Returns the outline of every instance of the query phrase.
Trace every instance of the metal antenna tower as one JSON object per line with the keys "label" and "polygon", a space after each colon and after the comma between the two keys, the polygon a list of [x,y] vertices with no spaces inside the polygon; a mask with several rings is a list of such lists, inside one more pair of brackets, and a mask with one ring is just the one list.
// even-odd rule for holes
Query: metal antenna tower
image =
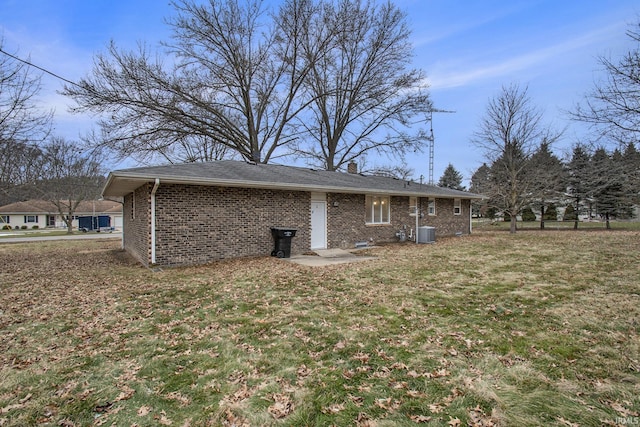
{"label": "metal antenna tower", "polygon": [[431,109],[429,112],[430,134],[429,139],[429,182],[428,180],[429,185],[434,185],[434,176],[433,178],[434,170],[434,153],[435,139],[433,129],[433,113],[455,113],[455,111],[435,109]]}

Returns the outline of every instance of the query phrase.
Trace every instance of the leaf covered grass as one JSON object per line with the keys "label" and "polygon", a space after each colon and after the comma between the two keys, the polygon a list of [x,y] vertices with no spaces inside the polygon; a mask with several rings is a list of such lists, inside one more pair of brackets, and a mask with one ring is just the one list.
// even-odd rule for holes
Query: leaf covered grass
{"label": "leaf covered grass", "polygon": [[0,246],[0,426],[49,425],[299,426],[340,425],[372,426],[411,425],[531,426],[546,425],[570,426],[621,425],[640,418],[640,233],[635,231],[549,231],[508,233],[484,232],[461,238],[439,239],[435,245],[396,244],[366,250],[376,260],[337,266],[304,267],[270,257],[225,261],[206,266],[152,271],[141,267],[118,249],[118,241],[74,241]]}

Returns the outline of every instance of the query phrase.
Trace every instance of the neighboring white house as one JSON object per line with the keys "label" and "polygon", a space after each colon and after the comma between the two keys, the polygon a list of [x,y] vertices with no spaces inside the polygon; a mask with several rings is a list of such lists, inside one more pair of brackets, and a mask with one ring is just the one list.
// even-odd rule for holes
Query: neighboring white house
{"label": "neighboring white house", "polygon": [[[31,200],[18,202],[0,207],[0,229],[23,229],[46,228],[66,228],[66,224],[53,203],[42,200]],[[91,229],[100,226],[107,226],[122,230],[122,203],[106,200],[81,201],[74,214],[73,227],[78,228],[82,226]],[[84,224],[90,224],[89,228]]]}

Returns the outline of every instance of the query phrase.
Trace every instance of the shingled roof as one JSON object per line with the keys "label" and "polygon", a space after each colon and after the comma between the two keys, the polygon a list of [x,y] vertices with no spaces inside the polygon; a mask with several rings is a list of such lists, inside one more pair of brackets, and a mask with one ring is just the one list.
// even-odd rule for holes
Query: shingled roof
{"label": "shingled roof", "polygon": [[269,164],[257,164],[240,161],[220,161],[134,168],[114,171],[110,173],[103,191],[103,197],[120,197],[130,193],[145,183],[159,181],[166,184],[183,184],[288,190],[343,193],[401,195],[425,197],[479,199],[483,196],[466,192],[387,177],[339,172],[299,167]]}

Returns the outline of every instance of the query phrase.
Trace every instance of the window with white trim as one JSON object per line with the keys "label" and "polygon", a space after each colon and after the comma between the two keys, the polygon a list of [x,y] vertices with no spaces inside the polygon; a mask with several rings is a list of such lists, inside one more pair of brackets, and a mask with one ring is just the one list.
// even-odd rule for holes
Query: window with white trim
{"label": "window with white trim", "polygon": [[10,222],[10,216],[8,215],[4,215],[0,216],[0,223],[5,224],[9,224]]}
{"label": "window with white trim", "polygon": [[366,210],[366,218],[365,220],[367,224],[386,224],[390,223],[390,203],[389,196],[365,196]]}
{"label": "window with white trim", "polygon": [[38,216],[36,215],[25,215],[24,218],[24,223],[38,223]]}
{"label": "window with white trim", "polygon": [[461,199],[454,199],[454,215],[460,215],[461,213]]}
{"label": "window with white trim", "polygon": [[434,199],[430,199],[428,203],[428,215],[433,216],[437,215],[436,214],[436,204]]}
{"label": "window with white trim", "polygon": [[416,216],[417,201],[417,197],[410,197],[409,200],[409,215],[412,216]]}

